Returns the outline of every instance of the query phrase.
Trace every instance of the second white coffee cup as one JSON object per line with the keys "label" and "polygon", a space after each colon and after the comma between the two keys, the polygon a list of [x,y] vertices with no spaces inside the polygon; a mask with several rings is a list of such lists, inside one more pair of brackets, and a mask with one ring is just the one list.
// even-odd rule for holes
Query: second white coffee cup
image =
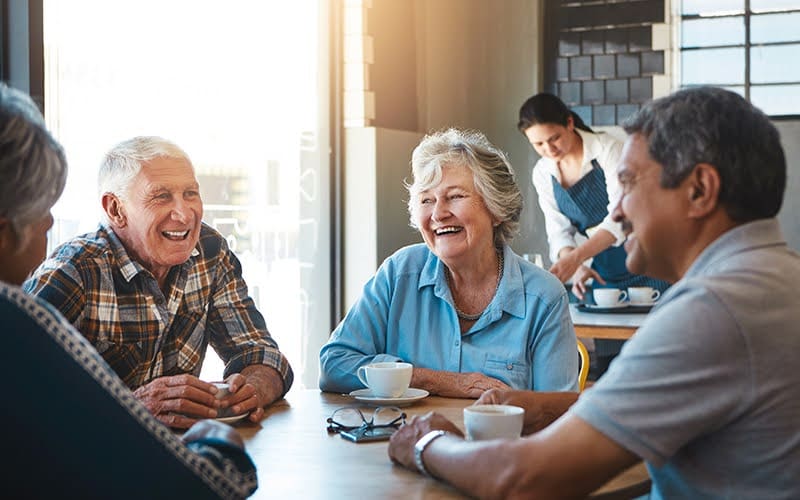
{"label": "second white coffee cup", "polygon": [[629,299],[632,304],[652,304],[660,298],[660,291],[651,287],[628,287]]}
{"label": "second white coffee cup", "polygon": [[409,387],[411,380],[413,370],[413,366],[409,363],[399,362],[378,362],[359,367],[357,374],[360,381],[369,388],[373,395],[378,397],[393,398],[401,397]]}
{"label": "second white coffee cup", "polygon": [[510,405],[486,404],[465,407],[463,411],[464,423],[468,440],[484,440],[502,438],[513,438],[521,436],[524,420],[524,408]]}

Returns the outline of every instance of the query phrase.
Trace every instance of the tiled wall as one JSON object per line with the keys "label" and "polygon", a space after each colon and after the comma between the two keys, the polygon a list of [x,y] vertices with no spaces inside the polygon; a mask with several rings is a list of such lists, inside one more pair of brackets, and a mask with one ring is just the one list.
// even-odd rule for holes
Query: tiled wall
{"label": "tiled wall", "polygon": [[664,0],[597,0],[591,1],[547,0],[545,18],[550,21],[546,27],[545,58],[548,62],[545,77],[545,88],[557,95],[590,125],[615,125],[637,110],[640,105],[653,97],[652,76],[665,74],[665,51],[652,49],[652,24],[665,22]]}

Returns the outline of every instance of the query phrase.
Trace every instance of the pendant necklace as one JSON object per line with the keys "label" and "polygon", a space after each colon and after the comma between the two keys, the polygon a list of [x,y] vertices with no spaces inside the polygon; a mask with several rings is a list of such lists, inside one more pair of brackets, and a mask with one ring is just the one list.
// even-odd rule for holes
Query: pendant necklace
{"label": "pendant necklace", "polygon": [[[468,314],[460,310],[455,300],[455,296],[453,294],[453,304],[459,319],[466,321],[475,321],[481,317],[487,308],[475,314]],[[497,282],[495,290],[495,295],[499,287],[499,285],[503,274],[504,262],[503,252],[498,252],[498,273]],[[446,268],[445,273],[446,279],[452,295],[452,287],[450,279],[450,272],[448,268]]]}

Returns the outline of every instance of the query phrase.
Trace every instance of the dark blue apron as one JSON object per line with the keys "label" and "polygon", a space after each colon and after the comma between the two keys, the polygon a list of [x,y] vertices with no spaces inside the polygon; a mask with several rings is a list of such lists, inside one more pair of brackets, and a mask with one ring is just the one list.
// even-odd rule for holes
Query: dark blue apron
{"label": "dark blue apron", "polygon": [[[559,210],[565,215],[581,234],[588,237],[586,230],[599,224],[608,214],[608,199],[605,175],[597,159],[592,159],[592,171],[583,177],[575,184],[567,189],[563,188],[557,179],[553,176],[552,181],[554,195]],[[663,281],[630,273],[625,266],[627,253],[621,244],[617,247],[611,246],[594,257],[591,267],[606,281],[606,285],[594,282],[591,288],[616,288],[623,289],[634,286],[648,286],[663,291],[670,285]],[[595,352],[599,359],[595,362],[603,367],[599,369],[601,375],[612,358],[618,354],[624,342],[623,340],[613,340],[595,339]]]}
{"label": "dark blue apron", "polygon": [[[591,171],[568,189],[563,188],[555,176],[551,177],[554,195],[559,211],[566,216],[581,234],[588,237],[586,230],[600,223],[608,214],[608,199],[605,175],[597,160],[593,158]],[[625,266],[627,253],[621,244],[617,247],[611,246],[594,257],[591,267],[606,281],[605,285],[595,282],[593,288],[618,288],[623,289],[636,286],[648,286],[663,291],[670,285],[666,282],[645,276],[630,273]]]}

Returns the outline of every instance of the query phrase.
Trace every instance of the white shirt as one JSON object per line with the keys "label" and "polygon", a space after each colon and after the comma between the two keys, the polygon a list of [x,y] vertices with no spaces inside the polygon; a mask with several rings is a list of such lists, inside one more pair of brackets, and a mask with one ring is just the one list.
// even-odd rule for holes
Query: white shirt
{"label": "white shirt", "polygon": [[[620,161],[622,145],[618,140],[605,133],[591,133],[576,129],[583,142],[583,157],[580,178],[590,173],[593,167],[591,161],[596,159],[604,172],[609,203],[607,208],[608,214],[601,223],[586,232],[591,236],[596,229],[604,229],[617,238],[613,246],[619,246],[626,239],[620,224],[611,219],[611,213],[622,194],[621,187],[618,181],[616,169]],[[570,221],[559,209],[554,195],[551,177],[555,177],[558,182],[562,181],[561,174],[554,160],[543,157],[535,164],[532,175],[532,181],[538,195],[539,203],[544,215],[551,262],[557,262],[559,251],[566,246],[577,247],[576,236],[577,230]]]}

